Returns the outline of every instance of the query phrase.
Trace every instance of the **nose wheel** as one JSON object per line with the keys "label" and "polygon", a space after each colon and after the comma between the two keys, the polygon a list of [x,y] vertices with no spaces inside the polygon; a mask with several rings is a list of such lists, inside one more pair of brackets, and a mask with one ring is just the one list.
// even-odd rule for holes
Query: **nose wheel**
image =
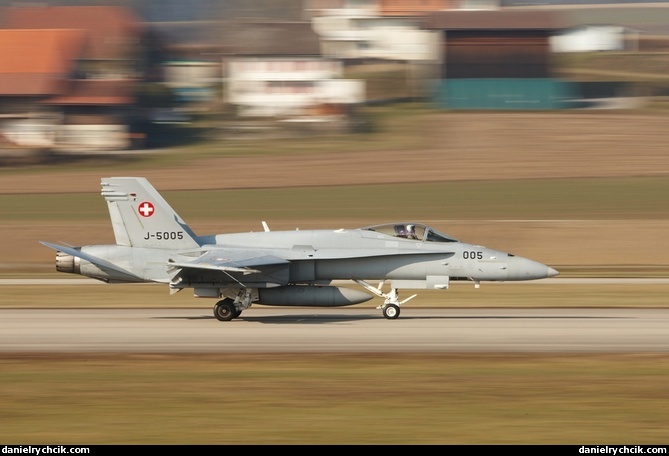
{"label": "nose wheel", "polygon": [[400,308],[398,305],[392,304],[386,304],[386,305],[382,307],[382,311],[385,318],[388,319],[396,319],[399,317],[400,313]]}

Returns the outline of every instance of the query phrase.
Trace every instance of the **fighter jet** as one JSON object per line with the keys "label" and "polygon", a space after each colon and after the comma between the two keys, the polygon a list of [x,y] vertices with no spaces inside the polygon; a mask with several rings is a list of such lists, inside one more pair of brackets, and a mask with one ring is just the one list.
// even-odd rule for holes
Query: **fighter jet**
{"label": "fighter jet", "polygon": [[[558,271],[542,263],[478,245],[461,242],[422,223],[390,223],[351,229],[273,231],[263,222],[263,231],[198,236],[144,177],[113,177],[101,179],[102,195],[107,202],[116,243],[108,245],[66,246],[40,241],[43,245],[56,250],[56,271],[78,274],[110,283],[159,283],[168,285],[172,294],[191,287],[195,297],[220,299],[213,307],[213,314],[220,321],[231,321],[253,305],[328,307],[355,305],[377,297],[385,300],[378,307],[386,319],[397,319],[400,314],[400,306],[414,298],[415,294],[401,300],[399,290],[432,289],[447,289],[452,281],[471,280],[477,288],[481,281],[518,281],[548,278],[557,275]],[[355,283],[370,293],[349,286]],[[391,288],[384,292],[384,284],[389,282]]]}

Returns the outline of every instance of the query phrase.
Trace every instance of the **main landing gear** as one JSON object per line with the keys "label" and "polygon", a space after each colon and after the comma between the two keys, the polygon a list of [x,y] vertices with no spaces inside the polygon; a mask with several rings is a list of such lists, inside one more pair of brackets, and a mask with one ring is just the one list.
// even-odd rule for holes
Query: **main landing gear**
{"label": "main landing gear", "polygon": [[257,295],[250,289],[243,288],[238,293],[235,299],[227,297],[215,304],[213,311],[215,318],[221,321],[230,321],[240,316],[243,310],[248,309]]}
{"label": "main landing gear", "polygon": [[400,306],[418,295],[415,294],[399,302],[399,290],[393,287],[389,293],[385,293],[381,291],[383,285],[382,281],[377,288],[362,280],[355,280],[355,282],[377,296],[385,299],[384,304],[376,308],[381,309],[384,317],[387,319],[397,319],[400,314]]}
{"label": "main landing gear", "polygon": [[220,321],[229,321],[240,316],[242,311],[237,309],[234,303],[234,300],[230,298],[226,298],[215,304],[213,312],[215,317]]}

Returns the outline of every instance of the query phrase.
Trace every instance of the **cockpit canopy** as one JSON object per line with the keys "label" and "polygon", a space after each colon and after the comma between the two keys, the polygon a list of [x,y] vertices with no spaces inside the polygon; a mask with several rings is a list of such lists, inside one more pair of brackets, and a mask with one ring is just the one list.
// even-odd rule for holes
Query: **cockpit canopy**
{"label": "cockpit canopy", "polygon": [[382,233],[390,236],[421,241],[436,242],[458,242],[458,240],[439,232],[428,226],[423,224],[411,222],[405,222],[403,223],[393,223],[378,225],[363,227],[359,229]]}

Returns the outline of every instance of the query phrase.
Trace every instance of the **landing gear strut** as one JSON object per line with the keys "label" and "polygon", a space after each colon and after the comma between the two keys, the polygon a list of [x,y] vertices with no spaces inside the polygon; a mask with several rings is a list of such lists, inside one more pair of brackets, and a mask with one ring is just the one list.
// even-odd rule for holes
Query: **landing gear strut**
{"label": "landing gear strut", "polygon": [[382,310],[383,316],[387,319],[397,319],[400,314],[400,306],[418,295],[415,294],[399,302],[399,290],[393,287],[389,293],[385,293],[381,291],[383,283],[382,281],[378,287],[374,287],[368,283],[362,280],[356,280],[354,281],[377,296],[384,298],[384,304],[376,308]]}

